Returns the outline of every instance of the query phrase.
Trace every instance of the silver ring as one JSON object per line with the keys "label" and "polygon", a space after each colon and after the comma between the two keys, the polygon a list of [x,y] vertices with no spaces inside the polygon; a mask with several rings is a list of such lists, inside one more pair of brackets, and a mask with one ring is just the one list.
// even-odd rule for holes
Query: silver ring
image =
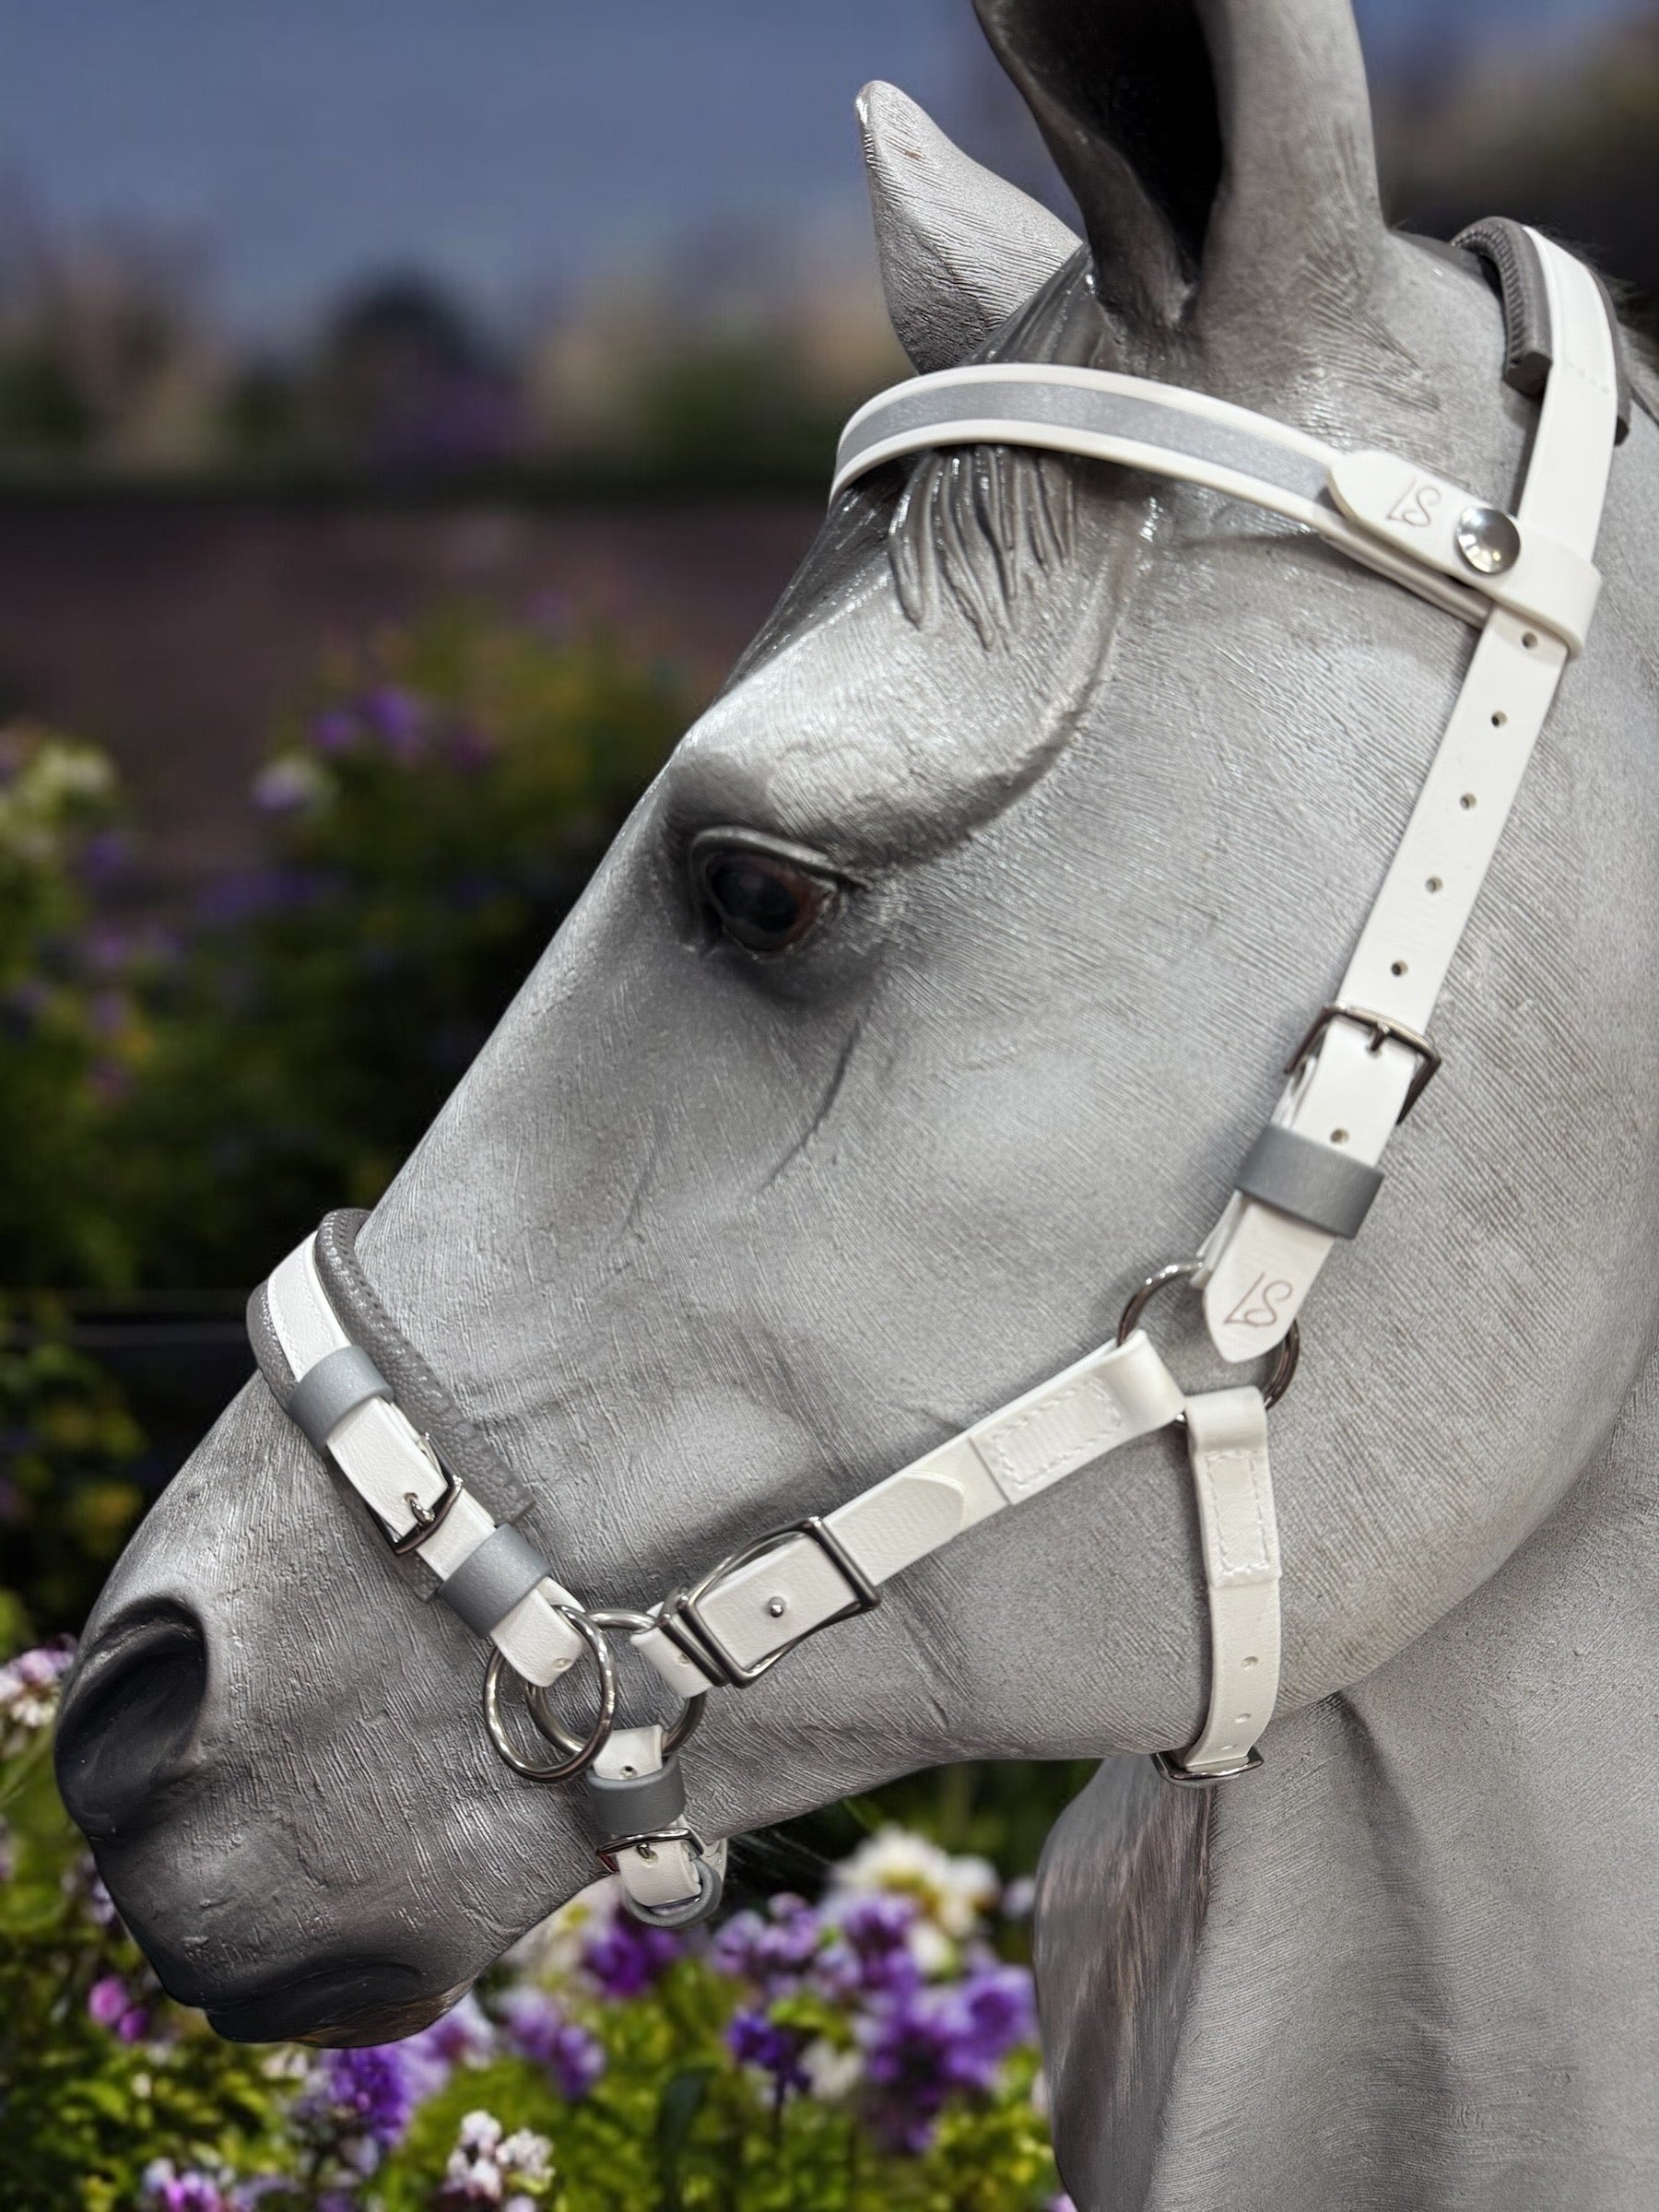
{"label": "silver ring", "polygon": [[[599,1707],[593,1727],[585,1740],[562,1735],[558,1740],[568,1755],[563,1760],[539,1764],[525,1759],[514,1749],[506,1730],[501,1705],[501,1683],[510,1667],[505,1655],[499,1648],[492,1652],[485,1677],[483,1702],[487,1728],[498,1754],[512,1771],[528,1780],[551,1783],[570,1779],[591,1764],[609,1736],[615,1720],[618,1688],[615,1663],[602,1628],[582,1611],[560,1606],[556,1608],[583,1638],[594,1660],[600,1677]],[[524,1683],[524,1697],[532,1716],[540,1724],[533,1701],[540,1687]]]}
{"label": "silver ring", "polygon": [[[581,1747],[580,1740],[565,1727],[552,1708],[549,1686],[526,1687],[525,1704],[539,1730],[552,1742],[573,1756]],[[631,1608],[597,1608],[571,1618],[590,1623],[600,1631],[623,1630],[632,1633],[642,1632],[659,1625],[653,1616]],[[665,1732],[662,1747],[665,1759],[682,1746],[697,1729],[704,1714],[703,1692],[684,1700],[681,1712]]]}
{"label": "silver ring", "polygon": [[[1199,1261],[1171,1264],[1148,1277],[1129,1299],[1121,1316],[1117,1333],[1117,1343],[1124,1344],[1134,1331],[1149,1303],[1159,1292],[1182,1283],[1190,1283],[1199,1271]],[[1300,1359],[1300,1327],[1294,1321],[1277,1348],[1274,1364],[1263,1387],[1264,1406],[1271,1407],[1283,1397],[1296,1372]]]}

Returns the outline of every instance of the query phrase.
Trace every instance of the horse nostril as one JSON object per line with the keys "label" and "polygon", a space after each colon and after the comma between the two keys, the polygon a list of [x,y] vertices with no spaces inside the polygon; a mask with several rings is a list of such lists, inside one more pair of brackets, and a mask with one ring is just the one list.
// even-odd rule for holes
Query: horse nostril
{"label": "horse nostril", "polygon": [[58,1783],[65,1803],[78,1826],[93,1841],[106,1841],[133,1827],[147,1804],[174,1774],[189,1744],[206,1684],[206,1643],[200,1624],[182,1608],[168,1606],[123,1622],[106,1632],[78,1667],[59,1721],[54,1753]]}

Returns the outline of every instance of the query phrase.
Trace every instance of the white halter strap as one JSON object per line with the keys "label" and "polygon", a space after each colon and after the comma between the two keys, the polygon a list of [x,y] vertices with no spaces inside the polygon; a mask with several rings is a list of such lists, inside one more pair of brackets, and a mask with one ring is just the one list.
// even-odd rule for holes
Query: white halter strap
{"label": "white halter strap", "polygon": [[[1207,395],[1102,371],[1012,364],[945,371],[884,393],[853,417],[841,441],[834,492],[889,459],[953,442],[1018,444],[1107,460],[1206,487],[1282,515],[1482,631],[1459,700],[1342,982],[1293,1058],[1289,1082],[1197,1262],[1165,1270],[1132,1302],[1124,1335],[828,1514],[774,1532],[644,1614],[585,1611],[513,1525],[498,1522],[417,1431],[371,1357],[330,1302],[310,1239],[276,1270],[262,1295],[276,1348],[255,1329],[262,1365],[279,1401],[370,1507],[394,1548],[420,1559],[452,1609],[494,1645],[486,1711],[500,1753],[521,1774],[558,1780],[585,1769],[603,1850],[638,1912],[670,1924],[702,1915],[718,1895],[720,1877],[688,1826],[674,1750],[697,1707],[671,1728],[613,1729],[616,1687],[606,1636],[617,1628],[684,1699],[752,1682],[808,1633],[879,1603],[882,1584],[959,1534],[1157,1429],[1183,1423],[1194,1484],[1209,1604],[1211,1692],[1205,1728],[1184,1753],[1159,1755],[1171,1780],[1206,1784],[1251,1767],[1277,1696],[1280,1565],[1262,1391],[1248,1386],[1186,1397],[1135,1321],[1147,1291],[1179,1278],[1198,1283],[1215,1345],[1235,1363],[1281,1347],[1278,1390],[1294,1362],[1293,1323],[1333,1242],[1356,1233],[1380,1185],[1382,1147],[1439,1064],[1426,1028],[1566,663],[1582,650],[1600,582],[1592,559],[1619,415],[1619,361],[1605,296],[1590,272],[1539,235],[1505,224],[1467,235],[1502,265],[1512,365],[1548,378],[1523,496],[1513,516],[1414,461],[1371,450],[1345,451]],[[576,1745],[537,1697],[584,1654],[597,1659],[604,1695],[593,1735]],[[513,1752],[500,1724],[501,1666],[528,1685],[533,1713],[568,1757],[538,1767]]]}

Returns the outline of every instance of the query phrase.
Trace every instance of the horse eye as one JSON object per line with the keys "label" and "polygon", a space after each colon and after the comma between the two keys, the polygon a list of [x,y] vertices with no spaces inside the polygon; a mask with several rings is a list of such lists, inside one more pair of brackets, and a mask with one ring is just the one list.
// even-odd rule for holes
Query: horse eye
{"label": "horse eye", "polygon": [[834,900],[837,886],[781,854],[752,846],[700,838],[693,853],[693,871],[699,888],[727,936],[745,949],[760,955],[791,949],[805,938]]}

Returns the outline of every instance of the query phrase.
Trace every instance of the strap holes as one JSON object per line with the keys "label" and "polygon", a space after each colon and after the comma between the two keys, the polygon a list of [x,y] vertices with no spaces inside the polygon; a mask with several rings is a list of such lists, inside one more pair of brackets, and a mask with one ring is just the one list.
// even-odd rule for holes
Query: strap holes
{"label": "strap holes", "polygon": [[1502,710],[1497,710],[1490,716],[1491,726],[1501,727],[1507,724],[1508,720],[1507,712]]}
{"label": "strap holes", "polygon": [[1522,641],[1523,646],[1528,650],[1535,649],[1539,641],[1537,632],[1531,630],[1527,630],[1523,634]]}
{"label": "strap holes", "polygon": [[1253,1654],[1244,1656],[1241,1663],[1241,1666],[1247,1669],[1255,1667],[1259,1664],[1258,1657]]}
{"label": "strap holes", "polygon": [[1459,805],[1465,811],[1472,810],[1477,806],[1477,795],[1472,793],[1465,793],[1460,799]]}
{"label": "strap holes", "polygon": [[1330,1142],[1334,1145],[1344,1145],[1349,1141],[1349,1134],[1346,1128],[1339,1127],[1332,1130],[1330,1136]]}
{"label": "strap holes", "polygon": [[1391,964],[1391,974],[1397,978],[1405,976],[1407,971],[1407,964],[1402,960],[1396,960]]}
{"label": "strap holes", "polygon": [[1425,888],[1430,894],[1436,894],[1443,888],[1442,879],[1438,877],[1431,877],[1427,879]]}

